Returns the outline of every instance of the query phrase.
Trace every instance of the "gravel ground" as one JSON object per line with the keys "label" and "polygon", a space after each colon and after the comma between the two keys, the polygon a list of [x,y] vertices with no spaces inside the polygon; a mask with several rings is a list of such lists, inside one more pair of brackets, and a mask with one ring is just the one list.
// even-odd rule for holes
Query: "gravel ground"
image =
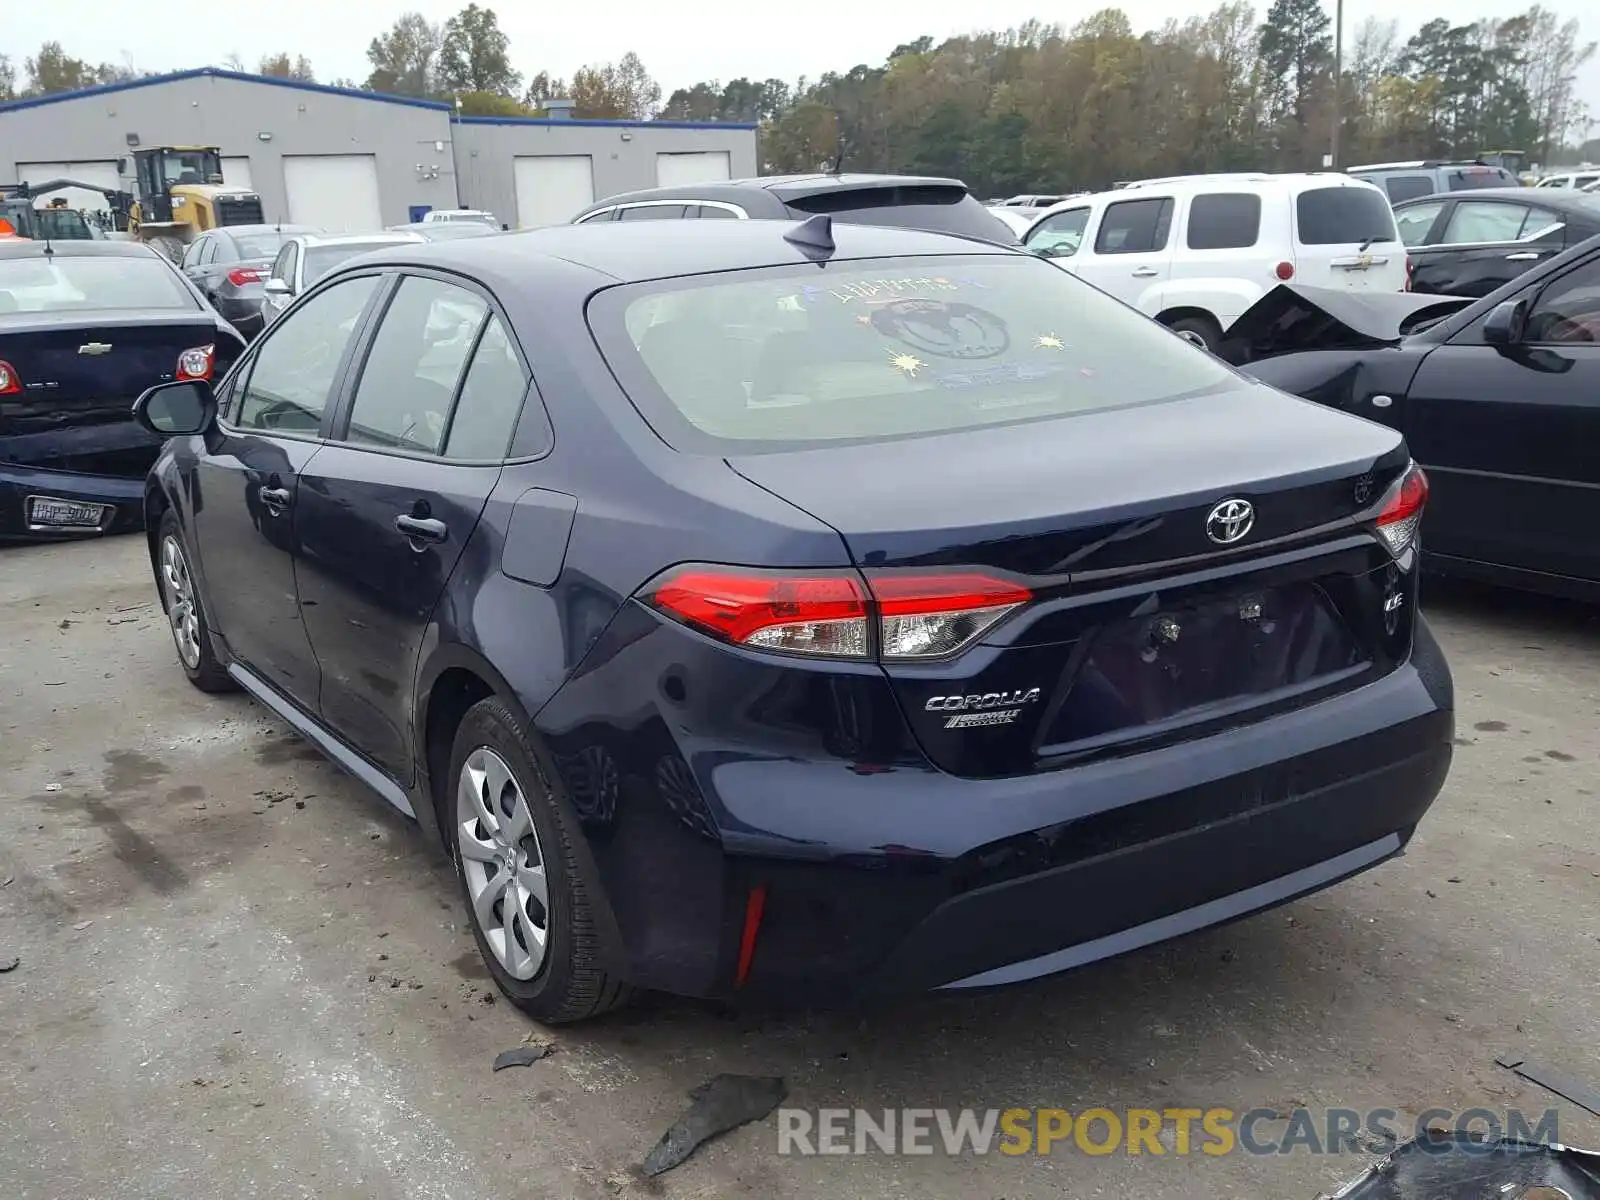
{"label": "gravel ground", "polygon": [[93,544],[0,551],[0,967],[0,1050],[0,1196],[21,1197],[604,1197],[608,1195],[850,1197],[1311,1197],[1362,1170],[1363,1156],[1028,1156],[779,1158],[775,1118],[731,1133],[653,1183],[627,1174],[684,1106],[686,1090],[718,1071],[784,1075],[797,1106],[1322,1107],[1560,1109],[1563,1141],[1600,1146],[1600,1121],[1493,1066],[1494,1054],[1516,1048],[1600,1085],[1600,844],[1595,793],[1600,787],[1600,621],[1591,610],[1490,591],[1431,588],[1429,610],[1457,675],[1460,743],[1452,779],[1405,858],[1289,908],[1016,991],[924,999],[875,1015],[734,1016],[663,998],[592,1026],[549,1032],[557,1051],[534,1067],[491,1073],[491,1059],[536,1029],[491,992],[445,865],[407,825],[244,697],[203,697],[182,680],[137,537]]}

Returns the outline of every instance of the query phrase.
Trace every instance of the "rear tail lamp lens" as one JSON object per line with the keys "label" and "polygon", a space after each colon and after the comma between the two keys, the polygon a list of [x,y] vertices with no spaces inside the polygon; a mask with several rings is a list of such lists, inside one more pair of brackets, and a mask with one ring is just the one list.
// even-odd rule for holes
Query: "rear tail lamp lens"
{"label": "rear tail lamp lens", "polygon": [[179,355],[176,376],[177,380],[210,380],[214,366],[214,345],[206,345],[185,350]]}
{"label": "rear tail lamp lens", "polygon": [[1428,496],[1428,484],[1425,472],[1413,462],[1385,496],[1376,523],[1378,533],[1384,540],[1393,556],[1398,558],[1414,544]]}
{"label": "rear tail lamp lens", "polygon": [[231,269],[227,275],[228,281],[237,287],[259,282],[266,276],[262,269],[245,267]]}
{"label": "rear tail lamp lens", "polygon": [[19,377],[14,367],[4,360],[0,360],[0,395],[20,393],[22,389]]}
{"label": "rear tail lamp lens", "polygon": [[678,568],[646,588],[641,598],[664,614],[727,642],[748,647],[816,657],[869,660],[875,651],[885,662],[945,658],[960,651],[1033,596],[1028,588],[978,572],[884,572],[872,574],[865,585],[854,571],[789,573],[708,566]]}

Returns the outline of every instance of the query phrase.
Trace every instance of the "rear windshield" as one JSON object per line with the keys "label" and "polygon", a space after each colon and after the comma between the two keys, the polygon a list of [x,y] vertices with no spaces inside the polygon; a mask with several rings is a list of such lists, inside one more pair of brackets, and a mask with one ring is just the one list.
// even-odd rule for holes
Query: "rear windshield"
{"label": "rear windshield", "polygon": [[693,453],[747,453],[956,431],[1174,400],[1220,388],[1235,378],[1218,360],[1045,260],[1022,255],[860,260],[683,278],[612,288],[594,298],[587,313],[599,346],[642,415],[668,444]]}
{"label": "rear windshield", "polygon": [[41,236],[56,240],[93,240],[93,235],[84,216],[78,212],[66,209],[47,209],[35,211]]}
{"label": "rear windshield", "polygon": [[169,265],[150,257],[69,257],[58,255],[52,258],[0,258],[0,314],[129,309],[193,310],[198,306]]}
{"label": "rear windshield", "polygon": [[364,242],[360,244],[308,246],[305,252],[304,282],[308,286],[339,265],[361,254],[411,244],[406,240]]}
{"label": "rear windshield", "polygon": [[1503,168],[1489,167],[1468,167],[1457,169],[1453,169],[1448,172],[1448,187],[1450,191],[1517,186],[1516,178]]}
{"label": "rear windshield", "polygon": [[275,231],[257,233],[232,235],[241,260],[268,259],[275,257],[286,237],[291,236]]}
{"label": "rear windshield", "polygon": [[1369,242],[1388,242],[1397,240],[1392,212],[1384,194],[1373,188],[1358,186],[1333,186],[1300,192],[1296,202],[1297,239],[1301,245],[1359,244]]}
{"label": "rear windshield", "polygon": [[786,200],[787,207],[801,215],[828,213],[839,220],[855,224],[890,226],[951,233],[1014,245],[1018,239],[1009,228],[962,188],[933,185],[912,185],[838,190]]}

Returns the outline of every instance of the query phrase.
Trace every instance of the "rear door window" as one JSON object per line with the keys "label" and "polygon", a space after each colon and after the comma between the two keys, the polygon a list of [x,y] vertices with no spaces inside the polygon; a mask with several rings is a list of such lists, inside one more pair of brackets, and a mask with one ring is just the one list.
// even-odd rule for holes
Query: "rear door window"
{"label": "rear door window", "polygon": [[1305,246],[1356,244],[1371,242],[1390,242],[1396,240],[1395,223],[1391,208],[1383,193],[1374,188],[1359,186],[1331,186],[1301,191],[1296,200],[1297,242]]}
{"label": "rear door window", "polygon": [[465,460],[499,460],[505,457],[530,383],[501,318],[492,315],[474,351],[450,422],[444,453],[446,458]]}
{"label": "rear door window", "polygon": [[1425,175],[1400,175],[1387,177],[1382,183],[1392,204],[1431,194],[1435,191],[1433,180]]}
{"label": "rear door window", "polygon": [[1530,211],[1528,206],[1516,203],[1465,200],[1457,203],[1440,240],[1452,245],[1514,242],[1519,238]]}
{"label": "rear door window", "polygon": [[1259,238],[1262,205],[1260,195],[1251,193],[1217,193],[1194,196],[1190,206],[1186,243],[1189,249],[1206,250],[1247,248],[1254,246]]}
{"label": "rear door window", "polygon": [[639,220],[676,220],[685,218],[685,205],[661,205],[653,204],[627,207],[620,210],[619,219],[626,221]]}
{"label": "rear door window", "polygon": [[1094,248],[1097,254],[1109,255],[1153,252],[1164,249],[1168,241],[1174,205],[1170,198],[1147,198],[1120,202],[1108,205],[1099,227]]}
{"label": "rear door window", "polygon": [[438,454],[443,446],[454,397],[488,307],[475,292],[433,278],[405,276],[387,308],[369,349],[352,405],[345,440],[354,444],[418,453]]}

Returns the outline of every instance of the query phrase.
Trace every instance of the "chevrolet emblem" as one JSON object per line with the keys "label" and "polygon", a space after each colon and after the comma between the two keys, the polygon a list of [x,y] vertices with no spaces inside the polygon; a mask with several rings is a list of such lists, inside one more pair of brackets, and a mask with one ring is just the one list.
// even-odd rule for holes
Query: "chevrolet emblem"
{"label": "chevrolet emblem", "polygon": [[111,344],[99,342],[91,342],[81,345],[78,349],[78,355],[102,355],[110,352],[113,348]]}

